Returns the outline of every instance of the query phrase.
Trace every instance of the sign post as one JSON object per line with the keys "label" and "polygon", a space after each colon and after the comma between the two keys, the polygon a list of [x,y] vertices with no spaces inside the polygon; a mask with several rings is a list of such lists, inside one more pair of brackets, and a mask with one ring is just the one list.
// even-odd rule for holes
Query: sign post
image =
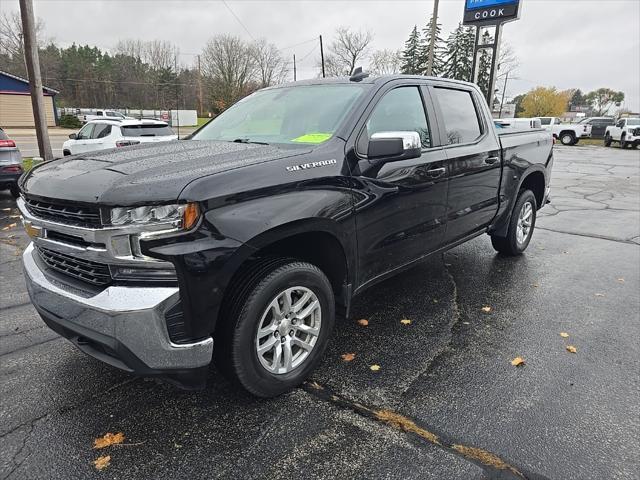
{"label": "sign post", "polygon": [[[465,0],[465,7],[463,19],[463,24],[475,26],[476,30],[472,68],[472,82],[477,83],[479,70],[478,53],[484,49],[491,49],[492,53],[491,68],[488,89],[486,93],[487,101],[491,109],[497,73],[499,50],[503,23],[519,20],[521,0]],[[493,26],[495,30],[492,43],[481,44],[482,37],[480,29]]]}

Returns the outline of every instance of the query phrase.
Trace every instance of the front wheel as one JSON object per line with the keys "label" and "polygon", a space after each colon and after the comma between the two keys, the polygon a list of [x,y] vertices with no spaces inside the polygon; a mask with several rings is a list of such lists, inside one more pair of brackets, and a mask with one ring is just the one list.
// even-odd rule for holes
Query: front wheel
{"label": "front wheel", "polygon": [[218,320],[225,323],[216,335],[216,363],[226,375],[237,381],[246,390],[259,397],[274,397],[302,383],[318,364],[327,345],[334,324],[335,314],[335,300],[330,282],[321,270],[309,263],[288,259],[278,259],[258,262],[242,274],[226,314]]}
{"label": "front wheel", "polygon": [[607,134],[604,138],[604,146],[606,147],[610,147],[612,142],[612,140],[611,136]]}
{"label": "front wheel", "polygon": [[560,140],[563,145],[570,146],[575,144],[576,143],[576,139],[574,134],[570,133],[563,133],[560,138]]}
{"label": "front wheel", "polygon": [[511,256],[516,256],[521,254],[525,251],[529,244],[535,227],[537,213],[536,200],[535,196],[531,190],[522,190],[519,195],[510,220],[506,238],[492,235],[491,239],[494,249],[500,253]]}
{"label": "front wheel", "polygon": [[622,149],[626,149],[627,147],[627,143],[624,136],[622,136],[620,142],[620,148]]}
{"label": "front wheel", "polygon": [[11,194],[13,198],[17,198],[20,196],[20,192],[18,187],[17,184],[11,184],[9,188],[10,194]]}

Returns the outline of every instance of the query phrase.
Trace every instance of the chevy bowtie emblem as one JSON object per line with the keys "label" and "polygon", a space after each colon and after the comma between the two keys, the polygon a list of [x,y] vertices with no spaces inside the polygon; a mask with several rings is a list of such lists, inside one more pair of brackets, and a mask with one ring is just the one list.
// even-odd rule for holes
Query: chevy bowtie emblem
{"label": "chevy bowtie emblem", "polygon": [[290,166],[286,167],[287,172],[292,172],[314,168],[317,168],[337,164],[337,159],[331,159],[329,160],[325,160]]}

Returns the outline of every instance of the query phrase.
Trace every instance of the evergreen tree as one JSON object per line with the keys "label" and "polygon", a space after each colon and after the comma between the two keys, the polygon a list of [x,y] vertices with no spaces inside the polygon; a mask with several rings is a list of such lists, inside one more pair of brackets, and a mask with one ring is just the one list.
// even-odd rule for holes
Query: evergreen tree
{"label": "evergreen tree", "polygon": [[475,31],[476,27],[463,27],[462,32],[458,39],[460,46],[460,59],[461,64],[460,69],[460,75],[459,79],[465,81],[473,82],[473,74],[472,70],[475,39]]}
{"label": "evergreen tree", "polygon": [[[486,98],[490,86],[489,84],[491,68],[491,54],[489,49],[482,49],[478,61],[478,69],[477,84]],[[493,39],[492,37],[486,30],[482,36],[482,44],[492,43]]]}
{"label": "evergreen tree", "polygon": [[459,80],[463,80],[463,72],[465,60],[462,55],[461,46],[462,48],[461,42],[464,31],[460,22],[458,26],[453,32],[451,32],[446,41],[445,55],[443,65],[442,76],[453,79]]}
{"label": "evergreen tree", "polygon": [[419,66],[419,54],[421,39],[415,24],[408,39],[405,43],[405,47],[402,53],[402,61],[401,72],[405,74],[409,74],[413,75],[421,73]]}
{"label": "evergreen tree", "polygon": [[[420,45],[418,56],[419,60],[419,69],[422,74],[426,74],[427,72],[429,53],[429,48],[431,41],[431,36],[432,24],[434,20],[432,16],[423,30],[423,39]],[[441,36],[441,24],[436,23],[434,52],[432,74],[432,75],[437,76],[441,75],[443,70],[443,61],[444,51],[443,44],[444,42]]]}

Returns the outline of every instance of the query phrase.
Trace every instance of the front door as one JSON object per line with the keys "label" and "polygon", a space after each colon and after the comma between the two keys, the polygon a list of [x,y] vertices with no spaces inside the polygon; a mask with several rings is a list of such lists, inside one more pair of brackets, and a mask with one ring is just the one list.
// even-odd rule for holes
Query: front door
{"label": "front door", "polygon": [[484,107],[473,88],[435,86],[432,90],[440,112],[441,126],[444,130],[445,145],[449,174],[449,180],[446,239],[448,245],[488,226],[498,210],[498,197],[501,174],[501,152],[493,125],[489,125],[483,120],[487,115],[482,111]]}
{"label": "front door", "polygon": [[80,130],[77,134],[76,138],[72,143],[70,147],[71,154],[75,155],[76,154],[83,153],[87,151],[87,143],[90,139],[94,129],[95,124],[91,123],[88,123],[80,129]]}
{"label": "front door", "polygon": [[[355,204],[358,238],[359,286],[366,284],[403,265],[411,262],[440,247],[444,240],[447,185],[445,153],[436,140],[437,126],[429,120],[433,115],[426,88],[415,85],[403,85],[387,90],[377,101],[359,135],[355,146],[360,168],[355,177],[357,183]],[[369,139],[375,132],[411,131],[420,133],[422,144],[422,152],[419,158],[385,163],[381,168],[367,169],[366,151]]]}

